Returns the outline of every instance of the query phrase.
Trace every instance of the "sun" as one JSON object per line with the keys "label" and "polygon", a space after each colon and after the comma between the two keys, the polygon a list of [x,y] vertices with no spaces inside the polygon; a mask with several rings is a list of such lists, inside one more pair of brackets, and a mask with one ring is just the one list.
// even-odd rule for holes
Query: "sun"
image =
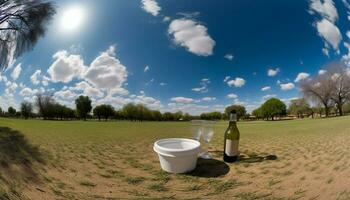
{"label": "sun", "polygon": [[60,26],[62,31],[65,32],[73,32],[79,29],[83,24],[86,17],[86,13],[84,8],[80,6],[73,6],[66,8],[63,12],[61,17],[60,18]]}

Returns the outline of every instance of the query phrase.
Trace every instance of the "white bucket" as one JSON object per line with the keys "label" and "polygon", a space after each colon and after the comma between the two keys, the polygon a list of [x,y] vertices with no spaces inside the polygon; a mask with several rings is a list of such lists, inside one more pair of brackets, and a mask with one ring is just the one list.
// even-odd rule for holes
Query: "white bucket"
{"label": "white bucket", "polygon": [[196,167],[197,159],[198,155],[200,151],[200,143],[196,140],[180,138],[171,138],[159,140],[154,143],[154,151],[158,154],[160,162],[161,168],[165,171],[172,173],[183,173],[191,171]]}

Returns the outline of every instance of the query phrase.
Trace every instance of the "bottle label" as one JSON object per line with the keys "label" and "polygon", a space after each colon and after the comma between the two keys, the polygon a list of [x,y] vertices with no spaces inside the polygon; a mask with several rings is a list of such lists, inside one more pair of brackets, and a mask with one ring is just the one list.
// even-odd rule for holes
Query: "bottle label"
{"label": "bottle label", "polygon": [[225,150],[226,155],[231,156],[237,156],[239,155],[238,148],[239,144],[239,140],[232,140],[226,139],[226,143]]}

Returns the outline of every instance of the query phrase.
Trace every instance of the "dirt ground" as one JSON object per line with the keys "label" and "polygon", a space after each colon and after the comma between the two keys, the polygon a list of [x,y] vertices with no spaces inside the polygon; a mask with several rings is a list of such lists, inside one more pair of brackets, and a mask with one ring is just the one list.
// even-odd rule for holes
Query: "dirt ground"
{"label": "dirt ground", "polygon": [[[135,140],[117,140],[108,138],[83,142],[74,138],[54,141],[49,140],[41,141],[39,148],[47,156],[43,162],[32,162],[31,166],[22,165],[20,170],[17,164],[4,167],[1,171],[1,178],[11,186],[5,189],[12,199],[137,199],[280,199],[350,199],[350,124],[349,121],[341,121],[339,126],[348,123],[347,127],[339,129],[333,129],[338,132],[333,134],[327,132],[333,128],[331,126],[326,132],[305,134],[291,134],[287,132],[279,134],[253,134],[244,136],[243,132],[250,130],[244,126],[255,126],[259,130],[261,124],[255,124],[242,125],[242,135],[240,149],[242,154],[239,162],[232,164],[222,163],[222,135],[216,135],[209,148],[213,156],[212,160],[198,160],[198,166],[192,173],[177,175],[161,172],[157,156],[153,151],[153,143],[159,136],[145,137]],[[218,132],[222,132],[227,123],[223,123],[217,127]],[[267,155],[276,155],[278,160],[266,160]],[[304,129],[319,130],[308,125],[300,125]],[[19,177],[18,173],[22,173],[21,178],[11,180],[11,177]],[[279,127],[272,125],[271,130]],[[25,184],[16,184],[20,181]],[[288,129],[288,124],[283,127]]]}

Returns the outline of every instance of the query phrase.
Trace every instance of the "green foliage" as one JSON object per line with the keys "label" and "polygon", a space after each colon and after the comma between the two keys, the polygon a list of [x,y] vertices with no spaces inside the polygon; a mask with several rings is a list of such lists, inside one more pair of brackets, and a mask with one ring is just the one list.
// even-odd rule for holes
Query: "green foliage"
{"label": "green foliage", "polygon": [[230,113],[232,110],[236,110],[237,114],[237,119],[239,120],[243,118],[246,114],[246,110],[244,106],[240,105],[232,105],[230,106],[229,106],[225,108],[225,112],[226,118],[228,118]]}
{"label": "green foliage", "polygon": [[206,120],[218,120],[222,119],[222,113],[218,112],[210,112],[208,113],[202,113],[200,116],[201,119]]}
{"label": "green foliage", "polygon": [[113,116],[115,111],[114,112],[114,108],[110,105],[102,104],[103,105],[96,106],[93,110],[94,117],[95,115],[99,120],[100,122],[101,117],[104,117],[106,121],[107,121],[109,117]]}
{"label": "green foliage", "polygon": [[263,118],[275,120],[273,119],[278,116],[278,117],[285,116],[286,114],[286,105],[280,100],[276,98],[272,98],[268,100],[258,109],[260,109],[259,113]]}
{"label": "green foliage", "polygon": [[33,107],[31,103],[25,101],[21,103],[21,115],[26,119],[27,119],[32,115]]}
{"label": "green foliage", "polygon": [[83,96],[81,95],[75,100],[76,108],[77,113],[79,117],[84,119],[85,121],[89,112],[90,113],[92,108],[91,101],[89,97],[87,96]]}
{"label": "green foliage", "polygon": [[8,112],[9,116],[14,117],[16,114],[16,109],[10,106],[8,109]]}
{"label": "green foliage", "polygon": [[294,115],[296,115],[299,119],[299,117],[303,117],[304,115],[308,115],[312,113],[310,106],[304,98],[299,98],[301,99],[297,99],[291,100],[291,102],[288,109],[288,113]]}

